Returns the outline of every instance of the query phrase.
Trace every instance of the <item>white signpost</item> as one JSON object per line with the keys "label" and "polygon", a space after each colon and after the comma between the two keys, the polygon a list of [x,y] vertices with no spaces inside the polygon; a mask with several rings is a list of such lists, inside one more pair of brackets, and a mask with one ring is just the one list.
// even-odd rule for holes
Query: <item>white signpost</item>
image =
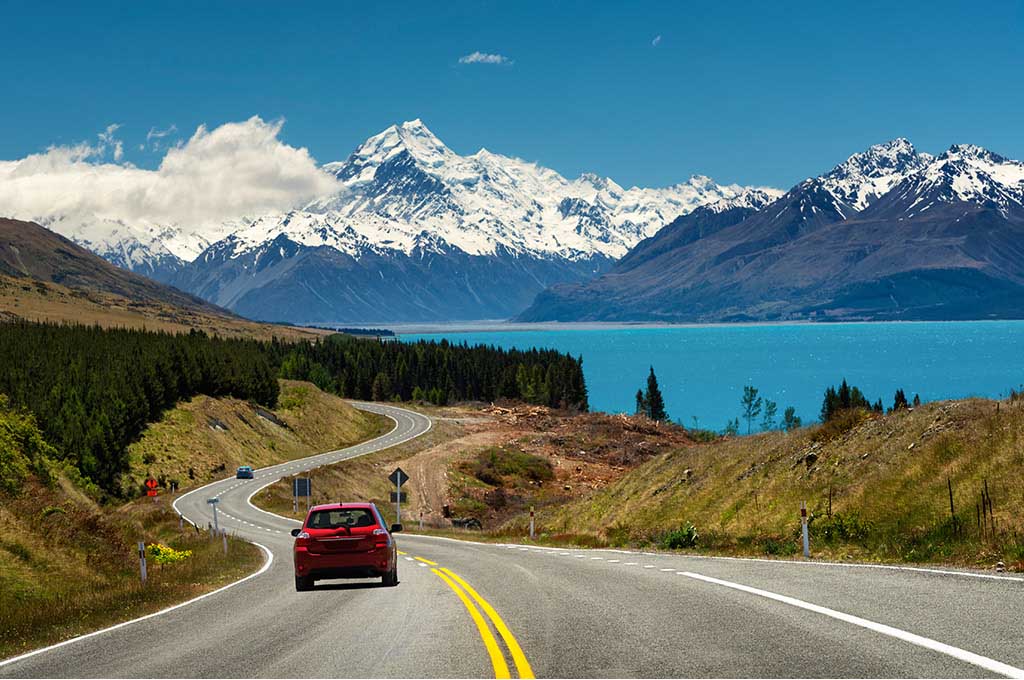
{"label": "white signpost", "polygon": [[809,545],[808,520],[807,514],[806,501],[801,501],[801,508],[802,535],[803,545],[803,554],[805,558],[810,558]]}
{"label": "white signpost", "polygon": [[140,571],[141,583],[145,586],[147,579],[147,568],[145,552],[145,543],[141,541],[138,544]]}

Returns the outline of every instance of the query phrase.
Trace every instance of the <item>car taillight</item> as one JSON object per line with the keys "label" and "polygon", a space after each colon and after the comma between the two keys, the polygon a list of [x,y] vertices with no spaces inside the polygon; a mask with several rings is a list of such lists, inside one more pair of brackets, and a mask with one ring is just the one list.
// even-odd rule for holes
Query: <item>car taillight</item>
{"label": "car taillight", "polygon": [[304,531],[300,531],[295,537],[296,541],[296,545],[300,545],[304,546],[307,545],[307,541],[311,538],[309,533]]}
{"label": "car taillight", "polygon": [[388,543],[388,535],[386,530],[382,528],[377,528],[373,530],[372,534],[374,538],[374,544],[376,548],[386,547]]}

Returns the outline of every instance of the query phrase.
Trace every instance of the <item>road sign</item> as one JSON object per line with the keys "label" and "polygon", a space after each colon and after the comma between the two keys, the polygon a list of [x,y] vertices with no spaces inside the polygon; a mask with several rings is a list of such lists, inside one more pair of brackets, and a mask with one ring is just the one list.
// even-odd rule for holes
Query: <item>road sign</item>
{"label": "road sign", "polygon": [[401,503],[406,501],[406,494],[401,491],[401,486],[409,480],[408,475],[399,467],[394,470],[388,478],[395,486],[395,492],[391,492],[391,501],[396,503],[396,523],[401,524]]}
{"label": "road sign", "polygon": [[304,496],[306,497],[311,496],[311,478],[293,478],[293,496]]}
{"label": "road sign", "polygon": [[153,497],[159,495],[157,490],[158,484],[157,479],[149,478],[145,480],[145,485],[147,489],[147,496]]}
{"label": "road sign", "polygon": [[394,470],[388,478],[390,481],[398,487],[401,487],[409,478],[407,474],[399,467]]}
{"label": "road sign", "polygon": [[215,497],[213,498],[208,498],[206,502],[213,507],[213,512],[214,528],[215,532],[219,531],[218,519],[217,506],[221,500]]}

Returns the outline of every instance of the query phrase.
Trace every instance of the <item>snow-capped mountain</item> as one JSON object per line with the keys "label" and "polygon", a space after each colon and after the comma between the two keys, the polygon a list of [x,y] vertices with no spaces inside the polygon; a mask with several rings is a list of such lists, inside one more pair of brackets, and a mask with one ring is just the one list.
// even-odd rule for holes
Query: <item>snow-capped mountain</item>
{"label": "snow-capped mountain", "polygon": [[495,154],[483,149],[469,156],[460,156],[444,145],[420,120],[393,126],[367,140],[346,161],[326,164],[324,168],[336,176],[345,188],[338,194],[313,201],[304,211],[322,215],[339,224],[343,222],[370,241],[409,253],[427,241],[440,241],[471,255],[490,255],[500,247],[516,253],[540,254],[572,260],[585,259],[597,255],[615,258],[674,218],[706,203],[738,196],[744,187],[717,185],[707,177],[693,176],[687,182],[664,188],[623,188],[611,180],[588,173],[569,181],[552,170],[519,159]]}
{"label": "snow-capped mountain", "polygon": [[[779,194],[774,190],[719,185],[700,175],[668,188],[624,188],[613,181],[590,174],[571,180],[537,164],[481,150],[467,157],[454,153],[418,120],[390,127],[361,144],[347,160],[322,166],[338,180],[338,190],[298,209],[235,224],[169,281],[232,309],[259,318],[298,321],[377,321],[502,318],[522,310],[545,285],[588,279],[675,218],[709,202],[752,202],[751,190],[765,197]],[[293,289],[291,296],[277,303],[270,287]],[[282,279],[304,277],[302,284]]]}
{"label": "snow-capped mountain", "polygon": [[879,211],[891,216],[910,218],[941,207],[964,203],[996,209],[1004,218],[1024,207],[1024,163],[1006,158],[975,145],[953,145],[950,149],[932,160],[920,171],[904,178],[886,198],[884,207],[879,205]]}
{"label": "snow-capped mountain", "polygon": [[621,259],[607,273],[587,283],[558,285],[543,292],[519,318],[530,321],[631,320],[707,321],[795,319],[889,319],[1024,318],[1024,164],[975,146],[956,145],[937,157],[917,152],[906,139],[897,139],[854,155],[827,173],[800,183],[780,198],[756,211],[728,210],[712,217],[711,205],[681,217]]}
{"label": "snow-capped mountain", "polygon": [[822,185],[840,202],[856,211],[862,211],[876,199],[885,194],[903,179],[927,166],[934,158],[927,153],[918,153],[909,140],[898,138],[886,143],[874,145],[865,151],[855,154],[819,178]]}

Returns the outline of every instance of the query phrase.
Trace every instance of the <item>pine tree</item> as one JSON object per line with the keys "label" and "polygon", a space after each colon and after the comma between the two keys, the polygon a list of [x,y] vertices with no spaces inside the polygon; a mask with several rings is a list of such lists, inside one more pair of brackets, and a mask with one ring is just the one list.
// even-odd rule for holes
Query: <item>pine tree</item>
{"label": "pine tree", "polygon": [[642,390],[638,388],[636,395],[636,402],[635,415],[647,415],[647,405]]}
{"label": "pine tree", "polygon": [[783,420],[783,429],[788,432],[801,427],[802,423],[801,418],[795,414],[795,407],[790,406],[785,409]]}
{"label": "pine tree", "polygon": [[652,367],[650,367],[650,371],[647,380],[647,388],[644,394],[644,400],[648,417],[656,421],[668,421],[668,415],[666,411],[662,394],[659,387],[658,382]]}
{"label": "pine tree", "polygon": [[915,395],[913,399],[913,405],[915,408],[921,405],[921,400],[919,394],[914,393],[916,394]]}
{"label": "pine tree", "polygon": [[909,404],[906,398],[904,391],[901,389],[897,389],[894,398],[894,403],[891,411],[896,411],[900,409],[908,408]]}

